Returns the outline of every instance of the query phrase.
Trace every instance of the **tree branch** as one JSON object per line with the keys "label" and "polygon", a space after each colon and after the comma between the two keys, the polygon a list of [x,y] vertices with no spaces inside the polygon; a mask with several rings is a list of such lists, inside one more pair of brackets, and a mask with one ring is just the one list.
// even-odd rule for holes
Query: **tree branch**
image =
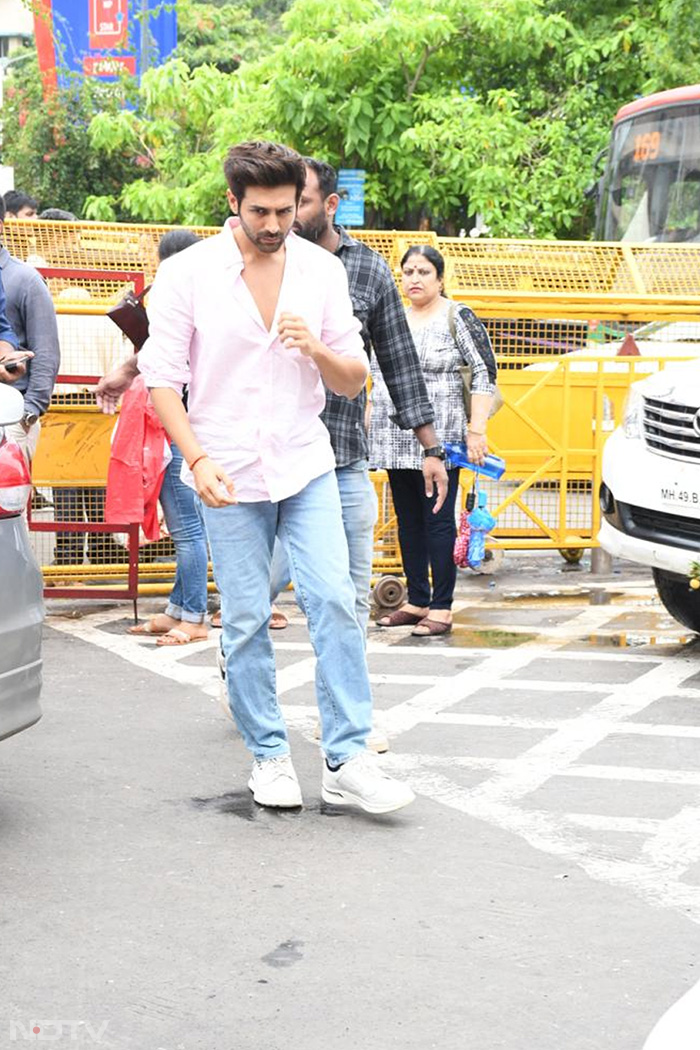
{"label": "tree branch", "polygon": [[409,82],[408,75],[409,75],[402,57],[402,64],[407,85],[407,90],[406,101],[410,101],[425,70],[426,65],[429,58],[444,45],[440,44],[439,45],[431,46],[426,45],[413,78]]}

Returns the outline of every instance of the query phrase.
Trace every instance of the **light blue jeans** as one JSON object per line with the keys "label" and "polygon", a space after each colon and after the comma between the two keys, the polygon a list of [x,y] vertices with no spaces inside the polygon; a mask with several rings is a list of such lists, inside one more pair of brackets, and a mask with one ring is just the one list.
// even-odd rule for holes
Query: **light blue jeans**
{"label": "light blue jeans", "polygon": [[348,556],[335,471],[315,479],[298,493],[277,503],[259,502],[212,508],[200,503],[207,530],[217,586],[221,596],[223,649],[230,707],[247,747],[260,760],[288,754],[289,744],[276,693],[274,652],[268,627],[271,610],[270,573],[275,536],[280,538],[289,559],[317,659],[316,689],[322,729],[322,747],[330,765],[339,765],[363,749],[371,724],[372,700],[365,653],[364,635],[354,613],[355,592],[349,572]]}
{"label": "light blue jeans", "polygon": [[[366,632],[370,610],[370,591],[374,543],[374,528],[377,518],[377,496],[370,477],[367,460],[359,460],[335,470],[341,502],[343,525],[348,549],[350,574],[355,590],[355,606],[357,619],[362,630]],[[271,601],[288,586],[292,578],[288,558],[282,545],[279,541],[275,543],[271,574]]]}
{"label": "light blue jeans", "polygon": [[176,572],[175,581],[165,613],[178,620],[196,624],[204,623],[207,606],[207,589],[208,557],[205,529],[198,509],[196,493],[180,479],[180,473],[183,460],[182,454],[175,444],[171,443],[172,460],[166,468],[160,495],[160,500],[168,530],[175,546],[176,556]]}

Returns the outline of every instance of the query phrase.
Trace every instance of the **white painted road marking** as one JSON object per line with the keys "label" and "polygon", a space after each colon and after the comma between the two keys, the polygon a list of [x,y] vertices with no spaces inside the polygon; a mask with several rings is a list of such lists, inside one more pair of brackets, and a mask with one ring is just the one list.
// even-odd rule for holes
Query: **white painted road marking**
{"label": "white painted road marking", "polygon": [[[405,644],[392,633],[372,633],[368,645],[373,684],[383,686],[383,702],[393,686],[401,687],[402,700],[377,712],[378,722],[393,740],[396,749],[386,757],[387,766],[407,776],[417,790],[441,804],[521,836],[533,846],[582,868],[590,877],[630,889],[650,903],[675,909],[700,923],[700,887],[687,879],[691,867],[700,864],[700,777],[698,769],[662,768],[595,763],[589,753],[603,742],[621,741],[622,734],[672,749],[675,740],[700,738],[700,703],[696,725],[631,721],[665,696],[684,697],[690,703],[700,701],[700,690],[686,683],[697,671],[697,661],[688,655],[658,655],[626,649],[594,651],[566,650],[561,646],[601,628],[622,610],[592,605],[542,637],[505,650],[444,645]],[[49,626],[95,645],[143,669],[215,697],[219,689],[214,657],[219,633],[196,645],[160,648],[129,635],[103,630],[104,626],[124,619],[123,608],[91,614],[80,620],[49,617]],[[309,703],[282,704],[288,724],[312,741],[317,716],[313,702],[314,659],[309,641],[293,641],[284,635],[274,638],[275,649],[293,659],[277,671],[280,696],[308,686]],[[424,730],[440,728],[463,732],[494,733],[494,738],[518,743],[515,757],[464,754],[454,757],[425,752]],[[467,698],[477,707],[480,689],[492,696],[520,690],[552,699],[546,717],[496,715],[491,711],[457,712],[452,709]],[[653,785],[676,792],[668,818],[641,812],[614,812],[615,801],[624,785]],[[563,778],[568,782],[566,807],[553,812],[543,809],[532,794]],[[576,787],[597,784],[610,804],[610,813],[588,813],[576,800]],[[586,661],[597,670],[596,678],[615,678],[615,668],[624,663],[627,681],[582,681],[581,664]],[[572,715],[570,704],[557,718],[556,697],[579,697],[584,708]],[[211,651],[211,666],[195,666],[182,662],[194,653]],[[411,663],[423,664],[428,656],[435,674],[412,673]],[[543,675],[554,659],[557,671],[548,678],[528,677],[536,660],[535,674]],[[410,751],[401,751],[404,734],[411,733]],[[624,836],[624,842],[605,842],[605,836]],[[397,666],[397,674],[386,671],[386,664]],[[455,667],[455,659],[469,666]]]}

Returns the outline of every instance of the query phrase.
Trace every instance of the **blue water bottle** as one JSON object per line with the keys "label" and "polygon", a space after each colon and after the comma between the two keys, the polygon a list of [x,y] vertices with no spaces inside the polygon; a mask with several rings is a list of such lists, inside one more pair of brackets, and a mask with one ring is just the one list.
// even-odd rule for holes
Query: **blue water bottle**
{"label": "blue water bottle", "polygon": [[469,469],[478,475],[485,476],[497,481],[504,473],[506,466],[505,461],[500,457],[492,454],[488,454],[483,465],[477,465],[468,460],[466,442],[445,442],[444,446],[447,462],[452,465]]}

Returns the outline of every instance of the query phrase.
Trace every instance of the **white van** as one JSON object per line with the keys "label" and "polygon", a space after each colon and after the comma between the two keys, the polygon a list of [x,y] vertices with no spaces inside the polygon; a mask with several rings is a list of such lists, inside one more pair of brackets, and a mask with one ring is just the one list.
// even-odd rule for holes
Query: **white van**
{"label": "white van", "polygon": [[700,572],[700,358],[687,363],[668,364],[665,369],[633,384],[630,388],[622,425],[609,437],[604,450],[600,502],[603,518],[598,538],[603,548],[613,555],[651,567],[659,595],[668,612],[686,627],[700,633],[700,590],[690,587],[691,578]]}

